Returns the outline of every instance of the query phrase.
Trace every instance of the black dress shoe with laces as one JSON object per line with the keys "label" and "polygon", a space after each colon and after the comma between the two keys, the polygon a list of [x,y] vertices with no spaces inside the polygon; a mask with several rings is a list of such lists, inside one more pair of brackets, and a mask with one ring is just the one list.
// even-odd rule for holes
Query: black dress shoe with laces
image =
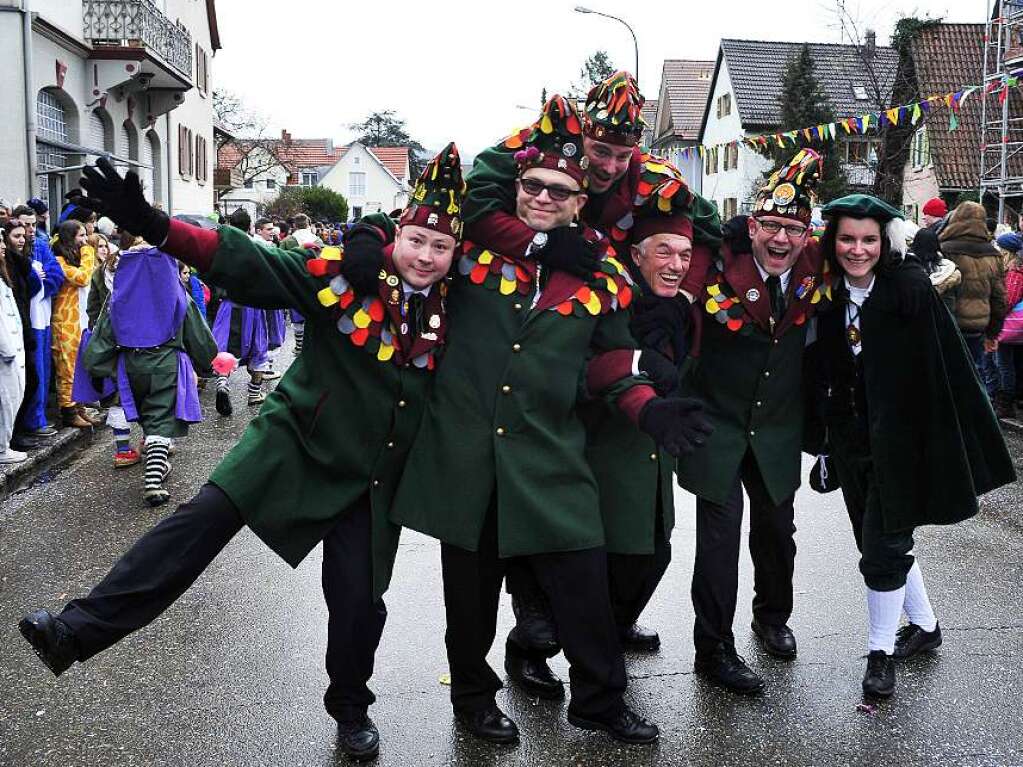
{"label": "black dress shoe with laces", "polygon": [[616,740],[632,744],[646,744],[651,743],[659,737],[659,731],[656,725],[643,718],[623,704],[620,708],[609,715],[595,718],[582,717],[574,714],[570,708],[567,715],[569,723],[581,729],[595,731],[602,731],[607,733]]}
{"label": "black dress shoe with laces", "polygon": [[764,689],[764,680],[752,671],[732,647],[723,647],[711,653],[697,655],[694,666],[695,672],[711,683],[735,693],[746,695],[757,694]]}
{"label": "black dress shoe with laces", "polygon": [[902,660],[933,650],[942,645],[942,636],[939,624],[935,624],[934,630],[929,632],[922,629],[919,625],[911,623],[899,629],[892,658]]}
{"label": "black dress shoe with laces", "polygon": [[59,676],[78,660],[78,649],[74,634],[67,624],[46,610],[37,610],[23,617],[18,623],[20,632],[31,645],[39,657],[55,676]]}
{"label": "black dress shoe with laces", "polygon": [[455,715],[457,720],[475,737],[492,743],[505,744],[515,743],[519,737],[519,731],[515,722],[505,715],[496,704],[490,704],[488,707],[474,711],[456,711]]}
{"label": "black dress shoe with laces", "polygon": [[797,652],[796,640],[792,631],[787,625],[766,624],[754,619],[751,625],[753,631],[760,641],[761,645],[767,653],[775,657],[787,660],[795,659]]}
{"label": "black dress shoe with laces", "polygon": [[347,755],[357,761],[365,761],[375,758],[379,752],[379,733],[374,723],[367,715],[363,716],[355,720],[338,722],[338,747]]}
{"label": "black dress shoe with laces", "polygon": [[896,681],[895,668],[892,656],[887,655],[883,650],[874,650],[869,653],[867,659],[867,667],[862,684],[864,695],[874,698],[888,698],[894,693]]}
{"label": "black dress shoe with laces", "polygon": [[635,623],[630,626],[620,630],[619,635],[623,649],[629,651],[652,652],[658,650],[660,646],[659,634],[653,630]]}
{"label": "black dress shoe with laces", "polygon": [[544,699],[560,699],[564,697],[564,682],[550,669],[544,657],[526,653],[509,640],[506,644],[506,651],[504,665],[509,678],[530,695]]}
{"label": "black dress shoe with laces", "polygon": [[221,389],[216,392],[215,407],[218,413],[223,416],[230,416],[233,412],[233,407],[228,390]]}
{"label": "black dress shoe with laces", "polygon": [[516,625],[509,634],[508,640],[517,644],[524,649],[536,652],[550,658],[561,650],[555,625],[546,601],[541,597],[532,596],[526,599],[513,594],[512,599],[513,610],[516,620]]}

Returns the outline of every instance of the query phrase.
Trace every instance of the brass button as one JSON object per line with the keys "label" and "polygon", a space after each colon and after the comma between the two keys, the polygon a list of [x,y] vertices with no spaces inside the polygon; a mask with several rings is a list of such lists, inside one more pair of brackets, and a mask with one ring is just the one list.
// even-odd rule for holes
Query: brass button
{"label": "brass button", "polygon": [[770,377],[770,371],[765,371],[763,375],[765,379]]}
{"label": "brass button", "polygon": [[521,346],[519,343],[515,343],[512,347],[512,351],[517,353],[521,350]]}
{"label": "brass button", "polygon": [[389,441],[386,445],[388,449],[392,449],[395,447],[395,443],[393,441]]}
{"label": "brass button", "polygon": [[648,458],[652,461],[656,461],[658,457],[656,453],[651,453]]}
{"label": "brass button", "polygon": [[515,303],[513,307],[515,311],[521,311],[522,307],[522,303]]}
{"label": "brass button", "polygon": [[779,343],[779,339],[775,338],[773,341],[773,343],[777,345]]}
{"label": "brass button", "polygon": [[751,437],[755,436],[755,430],[750,430],[749,432],[749,436]]}
{"label": "brass button", "polygon": [[405,408],[407,404],[405,400],[399,400],[397,404],[398,408]]}
{"label": "brass button", "polygon": [[497,427],[496,432],[497,436],[502,436],[505,434],[505,430],[501,427]]}
{"label": "brass button", "polygon": [[375,479],[372,484],[373,484],[373,487],[379,487],[380,485],[380,481]]}
{"label": "brass button", "polygon": [[511,393],[511,387],[508,385],[503,385],[501,388],[502,393],[507,394]]}
{"label": "brass button", "polygon": [[757,408],[760,408],[762,405],[762,401],[757,401],[755,404]]}

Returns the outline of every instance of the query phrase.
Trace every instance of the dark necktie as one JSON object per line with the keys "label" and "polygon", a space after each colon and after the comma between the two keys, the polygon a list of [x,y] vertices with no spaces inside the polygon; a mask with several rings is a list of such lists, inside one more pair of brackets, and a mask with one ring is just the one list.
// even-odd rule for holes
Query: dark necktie
{"label": "dark necktie", "polygon": [[785,300],[781,284],[780,276],[771,276],[767,278],[766,283],[769,293],[772,316],[776,322],[780,321],[785,312]]}
{"label": "dark necktie", "polygon": [[408,325],[410,334],[417,339],[421,334],[423,329],[422,324],[422,312],[424,300],[424,296],[420,293],[412,293],[408,299],[406,321]]}

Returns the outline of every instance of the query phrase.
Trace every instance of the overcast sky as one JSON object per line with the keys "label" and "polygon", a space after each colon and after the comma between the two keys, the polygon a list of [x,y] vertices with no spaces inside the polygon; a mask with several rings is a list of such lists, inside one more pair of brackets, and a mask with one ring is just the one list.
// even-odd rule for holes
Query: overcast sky
{"label": "overcast sky", "polygon": [[[393,109],[407,121],[410,134],[434,150],[453,138],[469,156],[529,122],[538,108],[542,88],[555,93],[577,79],[583,61],[597,49],[607,50],[615,66],[634,69],[633,43],[626,28],[613,20],[573,12],[574,0],[519,0],[515,2],[407,2],[326,2],[322,0],[294,0],[273,4],[248,0],[216,0],[223,49],[217,53],[213,70],[215,86],[235,91],[250,108],[265,115],[274,133],[285,127],[295,138],[329,137],[346,144],[354,136],[346,127],[374,110]],[[623,18],[635,29],[639,45],[640,86],[648,98],[657,98],[664,58],[715,59],[720,37],[792,41],[843,42],[835,0],[669,0],[582,0],[588,7]],[[895,20],[904,15],[943,16],[946,21],[979,22],[985,19],[986,0],[846,0],[846,8],[861,30],[875,28],[879,44],[887,44]]]}

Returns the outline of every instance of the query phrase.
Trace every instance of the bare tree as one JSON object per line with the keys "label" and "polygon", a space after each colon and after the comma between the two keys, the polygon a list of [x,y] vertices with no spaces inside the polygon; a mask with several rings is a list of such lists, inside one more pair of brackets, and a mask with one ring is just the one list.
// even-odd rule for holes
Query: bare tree
{"label": "bare tree", "polygon": [[267,137],[267,120],[265,116],[246,108],[238,95],[226,89],[215,89],[213,95],[214,120],[228,135],[217,134],[217,151],[219,160],[222,149],[230,145],[240,159],[233,167],[239,168],[242,183],[246,184],[277,167],[287,168],[280,158],[280,140]]}

